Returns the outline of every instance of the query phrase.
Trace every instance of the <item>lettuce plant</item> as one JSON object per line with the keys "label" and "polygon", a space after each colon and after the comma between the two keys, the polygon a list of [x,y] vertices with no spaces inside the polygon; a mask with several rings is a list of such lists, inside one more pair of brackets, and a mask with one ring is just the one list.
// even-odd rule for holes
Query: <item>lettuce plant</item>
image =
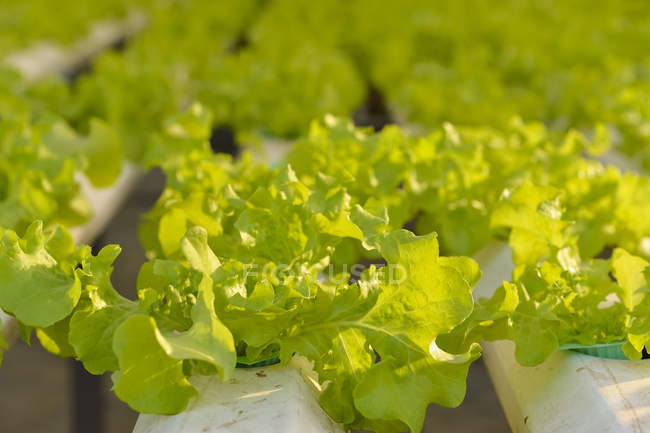
{"label": "lettuce plant", "polygon": [[62,120],[45,113],[36,114],[31,111],[28,104],[20,98],[5,94],[0,99],[0,153],[3,157],[0,161],[0,227],[17,230],[22,233],[33,220],[40,219],[48,223],[59,223],[69,226],[81,224],[90,216],[91,210],[81,193],[75,176],[84,174],[95,187],[105,187],[113,183],[122,169],[122,150],[118,139],[112,129],[103,122],[95,119],[91,121],[88,135],[83,136],[78,134]]}
{"label": "lettuce plant", "polygon": [[[558,346],[626,340],[627,356],[638,357],[647,340],[646,309],[648,239],[647,194],[650,182],[645,176],[625,175],[582,154],[603,152],[610,145],[607,129],[599,125],[591,141],[575,130],[558,137],[539,124],[513,120],[509,129],[443,127],[427,135],[414,137],[392,126],[377,134],[332,116],[313,123],[309,137],[296,143],[285,161],[274,168],[255,162],[248,153],[235,163],[225,155],[213,155],[206,144],[213,115],[196,104],[183,114],[166,119],[164,129],[153,137],[144,160],[165,169],[168,185],[141,225],[141,238],[150,260],[143,266],[137,279],[138,300],[127,300],[111,284],[110,275],[120,247],[108,246],[94,256],[86,246],[75,247],[71,236],[60,226],[35,222],[22,232],[3,230],[0,251],[0,307],[18,318],[24,337],[34,329],[43,346],[57,355],[75,357],[94,375],[112,371],[115,393],[139,412],[181,412],[196,392],[189,379],[196,374],[217,374],[226,381],[237,365],[277,359],[286,364],[297,354],[310,360],[318,377],[319,402],[331,417],[347,427],[383,431],[420,430],[428,403],[456,406],[463,400],[467,368],[480,354],[481,339],[515,340],[517,360],[526,365],[540,363]],[[471,291],[481,275],[476,263],[458,251],[474,251],[494,239],[507,239],[514,250],[515,274],[490,299],[474,303]],[[463,233],[462,225],[480,224],[483,232]],[[424,229],[434,227],[449,254],[441,254],[437,235]],[[618,247],[609,259],[597,257],[611,247]],[[409,396],[396,405],[390,395]],[[404,228],[413,225],[419,236]]]}
{"label": "lettuce plant", "polygon": [[[613,192],[600,188],[594,188],[582,197],[592,203],[591,210],[580,201],[572,203],[557,189],[523,185],[502,201],[492,217],[492,224],[510,228],[509,242],[513,249],[513,259],[516,265],[511,283],[505,282],[494,297],[498,299],[509,299],[513,308],[502,320],[497,331],[491,331],[491,338],[508,338],[515,341],[517,361],[525,365],[533,365],[541,362],[560,346],[587,345],[624,342],[623,349],[628,358],[639,359],[644,346],[650,341],[647,317],[649,263],[646,259],[650,257],[649,230],[647,223],[631,226],[635,220],[626,218],[630,210],[636,215],[649,215],[645,198],[650,187],[650,179],[629,175],[621,179]],[[599,212],[574,219],[575,212],[589,212],[597,208]],[[607,245],[603,250],[592,248],[594,241],[599,247]],[[601,235],[609,238],[604,244],[600,239]],[[496,304],[494,299],[487,304]]]}
{"label": "lettuce plant", "polygon": [[[318,3],[290,0],[229,2],[194,1],[169,2],[139,1],[133,6],[148,14],[149,27],[130,42],[124,51],[104,53],[71,87],[61,83],[48,92],[41,92],[38,98],[85,134],[90,117],[101,117],[119,132],[129,158],[139,162],[145,148],[166,117],[177,115],[195,101],[208,106],[214,114],[214,126],[230,125],[243,143],[269,136],[295,137],[304,133],[310,119],[329,113],[350,117],[362,104],[368,87],[377,88],[385,97],[394,117],[404,123],[436,128],[444,122],[507,129],[513,116],[542,121],[554,130],[587,129],[599,120],[618,129],[622,150],[646,158],[648,142],[644,127],[647,123],[648,63],[645,52],[647,11],[622,3],[599,1],[597,6],[583,1],[540,5],[533,1],[508,1],[495,6],[471,0],[450,3],[415,0],[399,3],[368,1]],[[87,13],[90,20],[103,10],[108,16],[126,7],[118,0],[112,0],[103,7],[95,6],[67,14],[75,21]],[[30,11],[48,17],[46,5],[34,4]],[[55,37],[59,22],[42,27]],[[20,19],[15,26],[28,33]],[[61,26],[61,33],[70,33],[69,27]]]}
{"label": "lettuce plant", "polygon": [[[406,230],[390,230],[386,211],[376,215],[351,201],[346,189],[324,174],[311,189],[299,180],[289,166],[272,170],[261,167],[235,169],[217,156],[212,164],[205,154],[192,167],[190,161],[168,172],[173,179],[145,224],[142,237],[155,234],[149,241],[151,260],[144,265],[138,277],[138,301],[125,300],[111,285],[110,276],[119,247],[110,245],[93,257],[88,246],[75,247],[69,234],[59,226],[43,231],[41,223],[33,223],[22,238],[8,229],[3,235],[0,253],[1,307],[16,316],[24,328],[34,328],[46,348],[59,355],[77,357],[91,373],[113,372],[114,392],[139,412],[174,413],[183,410],[196,391],[188,380],[194,374],[218,374],[227,381],[238,361],[247,363],[278,357],[285,364],[297,353],[312,361],[318,376],[321,404],[335,420],[352,428],[370,428],[382,431],[420,430],[429,402],[456,407],[463,399],[468,366],[481,354],[478,344],[461,353],[449,353],[436,345],[436,336],[450,332],[471,314],[474,303],[470,292],[481,274],[475,262],[467,257],[440,257],[435,234],[417,236]],[[387,266],[369,266],[352,280],[352,272],[334,274],[328,263],[337,243],[350,238],[379,255]],[[221,190],[201,189],[204,176],[221,180]],[[397,407],[386,397],[397,392],[410,397]],[[251,171],[259,173],[257,183],[236,176]]]}
{"label": "lettuce plant", "polygon": [[[609,147],[609,131],[599,124],[591,141],[575,130],[556,138],[539,124],[514,122],[509,130],[501,131],[485,128],[455,128],[450,125],[414,140],[392,126],[377,134],[355,128],[346,121],[330,118],[312,125],[310,136],[294,145],[288,157],[296,171],[308,181],[314,181],[309,173],[320,169],[338,177],[360,203],[383,203],[401,224],[415,220],[416,231],[431,227],[438,232],[445,248],[453,253],[471,253],[494,239],[508,240],[516,267],[512,282],[504,284],[493,298],[477,305],[470,319],[441,340],[458,352],[483,339],[513,339],[517,345],[517,360],[526,365],[538,364],[560,346],[626,342],[624,349],[629,357],[638,358],[647,340],[645,325],[646,259],[650,258],[650,209],[645,198],[650,191],[650,177],[624,173],[583,156],[585,152],[598,155]],[[627,301],[630,292],[636,292],[634,304]],[[391,212],[390,203],[396,203],[396,209]],[[613,250],[614,256],[605,255]]]}
{"label": "lettuce plant", "polygon": [[[84,223],[92,214],[92,209],[79,189],[78,176],[85,175],[95,187],[104,187],[112,184],[122,170],[121,148],[117,135],[102,121],[92,120],[88,136],[79,135],[60,119],[50,115],[33,113],[25,100],[4,93],[0,98],[0,232],[7,228],[9,233],[25,233],[32,222],[38,219],[48,225],[57,224],[72,226]],[[10,272],[4,268],[0,280],[0,296],[11,298],[10,304],[25,296],[24,290],[28,290],[32,282],[39,283],[17,270]],[[39,292],[33,301],[42,306],[48,305],[47,292]],[[49,263],[47,258],[40,256],[34,258],[35,263]],[[0,331],[0,349],[7,349],[7,345]],[[60,242],[60,247],[69,242],[57,235],[55,242]],[[55,291],[60,296],[67,290],[60,285]],[[38,320],[50,321],[47,311]],[[57,275],[49,281],[56,281]],[[71,292],[68,296],[76,296]]]}
{"label": "lettuce plant", "polygon": [[0,12],[0,26],[6,30],[0,37],[0,57],[25,49],[29,49],[33,45],[47,43],[56,43],[66,46],[71,45],[90,32],[92,24],[101,20],[122,19],[135,8],[143,7],[152,2],[145,0],[140,0],[133,2],[121,0],[109,0],[81,5],[77,2],[72,0],[63,0],[53,4],[45,0],[31,0],[25,3],[13,2],[6,2]]}

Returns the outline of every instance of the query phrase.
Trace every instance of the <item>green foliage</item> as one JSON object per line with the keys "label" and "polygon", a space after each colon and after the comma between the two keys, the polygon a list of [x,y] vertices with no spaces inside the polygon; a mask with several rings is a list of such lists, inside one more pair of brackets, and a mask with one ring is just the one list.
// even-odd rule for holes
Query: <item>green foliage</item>
{"label": "green foliage", "polygon": [[[393,126],[376,133],[331,116],[312,124],[309,136],[296,142],[285,162],[272,169],[245,154],[237,161],[211,153],[206,142],[212,113],[195,104],[186,111],[165,121],[165,128],[147,150],[147,160],[165,169],[168,185],[153,209],[144,218],[140,234],[149,259],[138,276],[138,301],[126,300],[113,287],[109,278],[120,247],[108,246],[95,256],[87,247],[76,247],[65,230],[32,224],[24,235],[5,229],[0,254],[0,307],[16,316],[25,331],[33,329],[45,348],[61,356],[75,356],[93,373],[113,372],[116,394],[138,411],[168,414],[182,411],[196,392],[188,380],[193,374],[217,374],[229,379],[238,360],[251,364],[278,355],[287,364],[296,353],[310,359],[318,376],[320,405],[336,420],[350,428],[371,428],[381,431],[420,430],[428,403],[456,407],[463,399],[468,366],[479,356],[481,340],[510,339],[515,342],[517,359],[524,365],[538,364],[561,345],[604,343],[626,340],[625,352],[637,359],[650,336],[647,318],[648,249],[647,177],[618,172],[582,155],[606,149],[609,138],[601,128],[592,141],[575,131],[559,137],[537,123],[523,123],[515,118],[507,129],[456,127],[448,124],[423,136],[412,136]],[[474,303],[471,290],[481,276],[477,264],[466,257],[494,239],[507,239],[513,249],[516,268],[511,282],[505,282],[490,300]],[[596,258],[608,246],[618,246],[611,259]],[[397,393],[409,397],[397,406],[386,397]],[[401,227],[415,220],[417,235]],[[348,267],[354,263],[366,263],[362,272]]]}
{"label": "green foliage", "polygon": [[[0,266],[0,288],[0,303],[5,311],[20,317],[23,324],[28,326],[46,328],[69,315],[79,299],[81,289],[79,279],[73,272],[68,256],[72,252],[70,248],[73,242],[65,242],[63,248],[51,252],[58,256],[58,260],[48,252],[46,239],[42,231],[41,222],[31,224],[22,240],[13,232],[8,230],[3,233]],[[69,234],[61,229],[56,229],[61,235],[71,239]],[[52,235],[56,240],[56,232]]]}
{"label": "green foliage", "polygon": [[[70,44],[91,19],[124,15],[135,6],[147,13],[150,26],[121,52],[106,52],[72,85],[55,78],[28,84],[9,71],[0,69],[0,308],[16,317],[25,339],[34,331],[45,348],[56,355],[75,357],[94,375],[112,371],[116,394],[138,411],[170,414],[182,411],[196,392],[188,379],[195,374],[218,374],[227,381],[239,360],[248,364],[278,355],[285,364],[296,354],[309,358],[318,376],[319,401],[332,418],[350,428],[384,431],[420,430],[429,402],[455,407],[463,400],[467,368],[480,354],[481,340],[514,340],[517,360],[524,365],[538,365],[560,346],[623,342],[626,356],[637,360],[650,338],[650,203],[650,178],[616,171],[592,159],[615,145],[647,164],[650,158],[647,12],[626,3],[509,1],[497,6],[471,0],[447,3],[410,0],[405,3],[367,1],[318,3],[289,1],[102,2],[79,8],[78,2],[57,2],[63,21],[52,20],[49,5],[39,1],[28,6],[12,4],[0,10],[0,24],[11,30],[0,36],[0,53],[6,54],[43,37]],[[77,247],[63,227],[83,223],[91,214],[74,178],[81,172],[97,187],[109,186],[120,173],[124,155],[146,167],[162,166],[169,184],[141,226],[140,237],[150,259],[139,272],[137,302],[123,298],[109,280],[120,247],[110,245],[94,256],[86,246]],[[271,170],[247,154],[237,161],[211,153],[208,141],[214,126],[233,126],[241,142],[267,136],[299,137],[313,117],[307,137],[297,140],[284,163]],[[480,277],[478,266],[467,257],[495,239],[507,240],[513,250],[514,274],[489,298],[475,303],[470,292]],[[351,115],[362,103],[369,86],[382,92],[395,119],[432,128],[426,135],[409,134],[392,125],[377,133],[328,114]],[[347,267],[358,262],[366,264],[360,273]]]}
{"label": "green foliage", "polygon": [[[21,334],[27,339],[33,327],[37,327],[37,334],[43,345],[52,352],[64,356],[70,356],[73,352],[68,342],[69,316],[79,299],[81,292],[81,280],[73,269],[78,259],[74,254],[74,239],[57,225],[76,226],[85,222],[93,215],[90,205],[80,191],[79,176],[84,175],[94,187],[106,187],[114,182],[122,170],[123,160],[122,148],[113,130],[102,121],[92,118],[88,136],[78,134],[63,121],[47,111],[34,110],[28,102],[7,92],[0,96],[0,254],[0,295],[3,311],[22,317]],[[2,339],[0,346],[7,348]]]}
{"label": "green foliage", "polygon": [[[593,181],[591,190],[582,189],[583,198],[569,195],[569,187],[561,194],[556,190],[524,184],[511,194],[505,196],[493,215],[492,224],[509,228],[509,240],[516,266],[510,283],[506,282],[490,300],[481,300],[472,317],[448,337],[454,347],[463,347],[484,337],[488,339],[512,339],[516,345],[516,358],[523,365],[541,364],[557,347],[623,342],[626,355],[632,359],[640,359],[643,347],[650,342],[650,330],[647,318],[649,298],[648,294],[649,252],[647,248],[648,231],[641,226],[633,235],[628,227],[629,221],[621,218],[620,208],[628,207],[628,203],[618,198],[620,194],[627,195],[630,179],[637,185],[650,182],[647,177],[627,175],[618,179],[617,189],[600,188],[598,178]],[[641,204],[645,187],[637,188],[636,212],[643,215],[645,204]],[[630,245],[631,252],[615,247],[610,257],[598,257],[613,245]],[[527,206],[515,213],[516,205]],[[506,300],[510,300],[507,308],[502,308]]]}
{"label": "green foliage", "polygon": [[[138,279],[138,302],[126,301],[111,287],[110,276],[119,248],[110,245],[93,257],[87,247],[76,247],[32,226],[23,240],[10,231],[4,237],[19,246],[32,244],[37,232],[38,248],[26,250],[37,258],[17,260],[11,249],[0,251],[0,262],[9,280],[2,285],[11,288],[28,264],[48,278],[40,286],[31,281],[20,287],[25,302],[15,309],[8,289],[0,304],[23,324],[36,327],[45,347],[60,355],[76,356],[95,375],[112,370],[116,394],[139,412],[174,413],[183,410],[196,392],[187,379],[194,374],[219,374],[225,380],[231,376],[238,357],[249,362],[264,360],[277,352],[285,364],[297,353],[312,361],[321,387],[320,402],[335,420],[351,427],[371,424],[386,431],[405,426],[420,431],[429,402],[455,407],[463,400],[468,366],[481,354],[478,344],[460,352],[449,352],[435,345],[436,336],[450,332],[472,313],[474,303],[471,292],[481,273],[469,257],[439,257],[436,234],[419,237],[406,230],[391,230],[387,216],[378,217],[352,201],[348,191],[329,176],[319,174],[311,187],[302,182],[288,165],[272,171],[245,158],[236,165],[218,156],[210,157],[197,148],[197,155],[168,170],[170,183],[141,231],[152,260],[143,266]],[[388,266],[365,269],[358,282],[350,282],[351,272],[334,273],[329,264],[338,244],[345,240],[366,246]],[[44,317],[42,309],[24,294],[33,293],[57,308],[48,309],[51,320],[34,323],[30,317]],[[397,408],[385,398],[396,391],[412,398]],[[221,181],[206,183],[204,175]],[[55,322],[61,329],[47,328]]]}
{"label": "green foliage", "polygon": [[31,0],[25,3],[9,1],[4,3],[0,15],[0,26],[6,30],[0,37],[0,56],[4,57],[13,52],[28,48],[34,44],[45,41],[55,42],[65,46],[69,46],[77,42],[78,38],[90,30],[90,24],[95,20],[116,19],[123,18],[130,11],[133,6],[143,6],[145,1],[106,0],[82,5],[72,0],[63,0],[54,4],[46,0]]}
{"label": "green foliage", "polygon": [[123,161],[121,148],[112,130],[102,121],[92,120],[89,135],[84,137],[76,133],[63,121],[46,113],[33,113],[25,101],[4,93],[0,99],[0,193],[0,227],[17,230],[21,234],[34,219],[42,220],[47,224],[58,223],[70,226],[79,224],[87,220],[91,213],[88,203],[80,193],[76,173],[84,173],[94,186],[103,187],[112,184],[121,172]]}
{"label": "green foliage", "polygon": [[52,20],[51,6],[38,0],[28,7],[14,4],[0,12],[0,22],[10,31],[0,39],[0,52],[16,49],[40,37],[71,43],[78,30],[99,17],[123,17],[128,10],[137,10],[147,16],[147,28],[131,40],[124,51],[101,54],[90,73],[82,75],[72,86],[53,80],[19,90],[35,104],[55,112],[87,134],[91,118],[101,118],[117,132],[130,159],[139,162],[167,117],[176,116],[197,101],[214,112],[213,126],[229,125],[235,129],[241,142],[254,142],[264,136],[296,137],[304,133],[309,121],[328,113],[351,117],[363,104],[370,87],[381,92],[394,121],[435,128],[445,123],[506,128],[513,116],[542,121],[555,130],[586,129],[601,121],[597,135],[609,127],[621,149],[648,162],[649,87],[648,56],[644,49],[650,40],[646,27],[648,8],[625,2],[591,1],[545,2],[510,0],[495,5],[473,0],[450,2],[411,0],[399,3],[371,0],[350,2],[334,1],[316,4],[303,0],[244,1],[236,2],[198,0],[167,2],[140,0],[134,3],[112,0],[82,7],[69,0],[57,3],[58,20]]}
{"label": "green foliage", "polygon": [[[387,207],[397,225],[417,220],[416,230],[431,229],[438,231],[445,250],[453,254],[470,254],[494,239],[507,239],[512,249],[516,269],[512,280],[497,291],[493,298],[477,305],[470,319],[443,339],[446,346],[462,350],[483,339],[513,339],[517,344],[516,358],[525,365],[539,364],[560,346],[628,341],[627,354],[636,358],[647,341],[644,270],[650,256],[647,196],[650,180],[647,176],[621,173],[583,155],[589,152],[600,153],[609,146],[610,135],[599,125],[592,141],[573,130],[563,137],[554,136],[538,123],[524,124],[516,120],[504,131],[482,128],[457,128],[448,124],[426,136],[411,139],[392,126],[376,134],[355,127],[343,120],[328,118],[322,123],[314,123],[308,138],[294,144],[288,158],[300,178],[315,182],[310,173],[322,171],[338,178],[338,182],[349,188],[353,202],[369,205],[378,202]],[[390,177],[381,177],[381,166],[391,164]],[[619,246],[611,259],[600,259],[600,255]],[[391,211],[391,203],[396,203],[398,211]]]}
{"label": "green foliage", "polygon": [[[439,233],[443,250],[451,254],[473,254],[493,238],[503,236],[498,219],[517,220],[516,224],[523,224],[511,236],[531,236],[524,225],[533,230],[557,231],[564,222],[553,223],[549,216],[559,211],[553,203],[554,195],[565,194],[573,202],[571,219],[594,221],[579,228],[585,232],[580,245],[585,254],[597,254],[612,238],[605,229],[606,224],[595,222],[613,219],[614,211],[635,215],[645,207],[641,198],[647,182],[643,177],[623,175],[581,155],[594,149],[594,141],[587,140],[581,133],[572,130],[563,136],[557,136],[539,123],[524,123],[515,118],[506,129],[459,127],[447,124],[423,136],[411,135],[392,125],[378,133],[362,128],[355,128],[348,120],[326,117],[323,122],[313,122],[308,137],[293,143],[287,159],[299,177],[309,184],[315,183],[314,173],[323,172],[333,177],[349,191],[353,201],[377,215],[373,208],[387,208],[391,227],[396,229],[415,221],[417,231],[424,233],[434,230]],[[616,219],[621,228],[617,235],[627,242],[638,242],[643,237],[645,222],[627,226],[626,219],[621,216]],[[506,201],[500,199],[525,183],[530,185]],[[555,244],[561,241],[563,233],[553,233]],[[615,192],[621,195],[616,207],[613,200]],[[597,147],[607,146],[606,136]],[[545,208],[541,215],[537,215],[537,206]],[[544,229],[536,226],[540,223],[550,225]],[[540,192],[531,195],[531,189]]]}

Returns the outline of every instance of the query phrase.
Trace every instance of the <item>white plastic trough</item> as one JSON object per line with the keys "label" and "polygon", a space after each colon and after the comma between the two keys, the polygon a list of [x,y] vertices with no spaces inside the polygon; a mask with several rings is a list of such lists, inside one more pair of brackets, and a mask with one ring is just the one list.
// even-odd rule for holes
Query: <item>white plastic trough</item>
{"label": "white plastic trough", "polygon": [[343,429],[330,418],[318,404],[315,391],[309,384],[310,379],[301,375],[301,367],[296,362],[288,367],[272,366],[249,369],[236,369],[233,379],[224,383],[216,376],[193,376],[190,380],[199,392],[199,396],[191,401],[186,411],[173,416],[155,415],[140,415],[133,433],[251,433],[342,433]]}
{"label": "white plastic trough", "polygon": [[621,171],[626,172],[633,172],[640,173],[645,171],[642,166],[640,162],[631,159],[619,152],[615,150],[611,150],[603,154],[599,159],[603,164],[618,167]]}
{"label": "white plastic trough", "polygon": [[108,48],[122,39],[137,33],[145,27],[147,22],[146,15],[140,12],[133,12],[122,20],[102,20],[92,26],[88,35],[69,47],[65,47],[58,44],[47,41],[38,42],[26,49],[9,55],[4,59],[4,63],[11,66],[20,71],[24,78],[28,80],[36,80],[52,73],[69,71],[81,66],[102,51]]}
{"label": "white plastic trough", "polygon": [[123,168],[122,172],[114,184],[108,188],[100,189],[94,188],[84,175],[77,176],[77,181],[80,185],[82,193],[89,201],[93,212],[93,216],[86,224],[71,228],[70,231],[78,244],[88,244],[93,242],[102,232],[118,211],[123,203],[142,175],[142,171],[135,165],[131,163],[126,163]]}

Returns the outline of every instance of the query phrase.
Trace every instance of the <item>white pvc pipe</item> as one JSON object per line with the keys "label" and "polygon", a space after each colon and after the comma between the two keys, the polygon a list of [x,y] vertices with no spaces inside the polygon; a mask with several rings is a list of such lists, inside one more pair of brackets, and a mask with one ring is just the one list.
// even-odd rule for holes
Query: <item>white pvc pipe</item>
{"label": "white pvc pipe", "polygon": [[233,379],[225,383],[217,376],[196,376],[189,379],[200,393],[183,413],[171,416],[143,414],[139,417],[133,433],[201,433],[205,432],[218,433],[342,433],[343,429],[330,418],[318,404],[314,390],[295,367],[271,366],[251,369],[236,369]]}
{"label": "white pvc pipe", "polygon": [[32,81],[54,73],[68,71],[80,66],[121,39],[135,34],[143,29],[147,22],[146,16],[141,12],[133,12],[122,20],[105,20],[97,22],[92,26],[89,34],[70,47],[65,47],[49,41],[42,41],[34,43],[31,47],[9,55],[4,59],[4,63],[18,70],[26,80]]}
{"label": "white pvc pipe", "polygon": [[633,160],[629,158],[623,154],[615,150],[610,150],[601,156],[599,159],[603,164],[608,165],[614,166],[618,168],[623,172],[641,173],[644,172],[643,168],[640,162]]}
{"label": "white pvc pipe", "polygon": [[113,185],[107,188],[101,189],[94,188],[85,176],[81,175],[75,177],[80,186],[82,194],[87,198],[93,211],[93,216],[88,222],[83,225],[75,227],[69,229],[78,244],[88,244],[93,242],[97,238],[112,219],[123,203],[142,175],[142,171],[135,165],[131,163],[127,163],[123,168],[122,172]]}

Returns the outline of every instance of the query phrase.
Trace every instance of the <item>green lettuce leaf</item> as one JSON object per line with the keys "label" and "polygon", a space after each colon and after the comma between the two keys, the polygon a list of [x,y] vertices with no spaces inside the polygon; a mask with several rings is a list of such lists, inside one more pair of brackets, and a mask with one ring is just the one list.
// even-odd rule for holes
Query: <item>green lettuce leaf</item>
{"label": "green lettuce leaf", "polygon": [[181,412],[185,408],[192,397],[196,396],[197,392],[188,381],[183,372],[183,362],[173,358],[165,351],[164,340],[152,317],[144,315],[134,315],[127,319],[116,329],[114,338],[113,349],[119,361],[120,370],[113,374],[114,390],[117,396],[124,401],[128,402],[131,407],[140,412],[152,412],[170,414]]}
{"label": "green lettuce leaf", "polygon": [[45,328],[58,322],[70,314],[80,298],[81,292],[81,284],[72,266],[64,261],[58,262],[46,251],[47,236],[43,231],[41,222],[35,222],[28,228],[24,238],[20,239],[13,231],[8,230],[4,232],[0,246],[0,306],[3,310],[16,316],[19,321],[28,326],[41,327]]}

